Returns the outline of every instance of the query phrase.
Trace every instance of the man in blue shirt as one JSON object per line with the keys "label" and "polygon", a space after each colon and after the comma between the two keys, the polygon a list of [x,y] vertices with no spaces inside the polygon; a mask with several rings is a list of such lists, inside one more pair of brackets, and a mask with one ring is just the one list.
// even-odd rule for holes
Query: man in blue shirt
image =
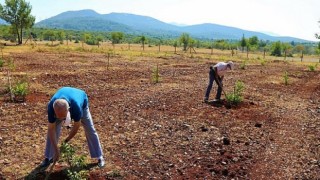
{"label": "man in blue shirt", "polygon": [[51,99],[48,104],[48,122],[49,120],[45,154],[45,160],[41,163],[40,167],[47,167],[53,162],[59,161],[60,153],[58,146],[58,143],[62,122],[66,120],[67,116],[74,120],[74,124],[68,136],[64,142],[69,142],[75,135],[78,131],[81,123],[84,128],[89,149],[91,157],[98,159],[98,166],[102,168],[105,164],[105,160],[104,160],[101,146],[98,135],[94,127],[92,118],[89,110],[89,106],[87,94],[82,90],[76,88],[68,87],[62,87],[55,93]]}

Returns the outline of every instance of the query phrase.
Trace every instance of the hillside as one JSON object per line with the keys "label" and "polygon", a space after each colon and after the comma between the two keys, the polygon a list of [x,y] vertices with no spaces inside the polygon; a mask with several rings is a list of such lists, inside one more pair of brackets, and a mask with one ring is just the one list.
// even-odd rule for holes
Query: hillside
{"label": "hillside", "polygon": [[143,34],[152,36],[171,37],[175,38],[180,36],[182,32],[189,33],[193,38],[210,39],[233,39],[237,40],[241,38],[243,34],[247,37],[256,36],[260,39],[264,40],[290,42],[290,41],[301,42],[307,42],[304,40],[292,37],[277,37],[258,32],[249,31],[233,27],[207,23],[203,24],[187,26],[177,26],[160,21],[151,17],[137,15],[125,13],[120,13],[100,14],[92,10],[82,10],[80,11],[69,11],[39,22],[38,22],[35,27],[56,28],[74,30],[97,31],[119,31],[131,34]]}

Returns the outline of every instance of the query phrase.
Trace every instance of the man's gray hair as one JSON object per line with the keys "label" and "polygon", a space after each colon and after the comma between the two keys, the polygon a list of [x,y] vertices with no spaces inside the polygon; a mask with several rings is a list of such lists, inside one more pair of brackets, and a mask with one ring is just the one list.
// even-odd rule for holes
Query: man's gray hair
{"label": "man's gray hair", "polygon": [[69,110],[69,106],[68,102],[64,99],[59,99],[55,100],[53,104],[53,108],[55,109],[64,110],[62,109]]}
{"label": "man's gray hair", "polygon": [[234,68],[234,63],[231,61],[229,61],[227,62],[231,69],[232,71]]}

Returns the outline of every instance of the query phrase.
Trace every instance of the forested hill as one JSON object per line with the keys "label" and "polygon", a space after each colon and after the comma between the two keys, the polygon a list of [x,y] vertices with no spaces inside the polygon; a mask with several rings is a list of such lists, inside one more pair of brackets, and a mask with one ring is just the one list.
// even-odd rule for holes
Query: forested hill
{"label": "forested hill", "polygon": [[237,40],[241,39],[243,34],[247,37],[257,36],[259,39],[264,40],[289,42],[293,41],[298,42],[307,42],[304,40],[292,37],[277,37],[271,36],[258,32],[249,31],[237,28],[208,23],[189,26],[177,26],[160,21],[151,17],[144,16],[124,13],[120,13],[100,14],[92,10],[81,10],[79,11],[69,11],[36,23],[36,27],[54,28],[85,31],[103,31],[101,32],[118,31],[135,35],[142,35],[140,34],[149,35],[155,37],[173,38],[178,37],[183,33],[187,33],[194,38],[209,39],[233,39]]}

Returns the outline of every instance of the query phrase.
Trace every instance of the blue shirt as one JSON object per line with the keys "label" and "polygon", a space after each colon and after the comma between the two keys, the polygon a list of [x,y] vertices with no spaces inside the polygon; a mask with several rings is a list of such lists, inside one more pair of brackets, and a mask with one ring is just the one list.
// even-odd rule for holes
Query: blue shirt
{"label": "blue shirt", "polygon": [[54,111],[53,104],[56,99],[64,99],[68,102],[70,107],[69,112],[70,110],[71,119],[72,119],[76,122],[80,121],[80,120],[83,115],[83,109],[87,107],[88,107],[88,98],[86,93],[82,90],[76,88],[68,87],[62,87],[55,93],[51,99],[48,104],[48,121],[53,124],[56,120],[56,119]]}

